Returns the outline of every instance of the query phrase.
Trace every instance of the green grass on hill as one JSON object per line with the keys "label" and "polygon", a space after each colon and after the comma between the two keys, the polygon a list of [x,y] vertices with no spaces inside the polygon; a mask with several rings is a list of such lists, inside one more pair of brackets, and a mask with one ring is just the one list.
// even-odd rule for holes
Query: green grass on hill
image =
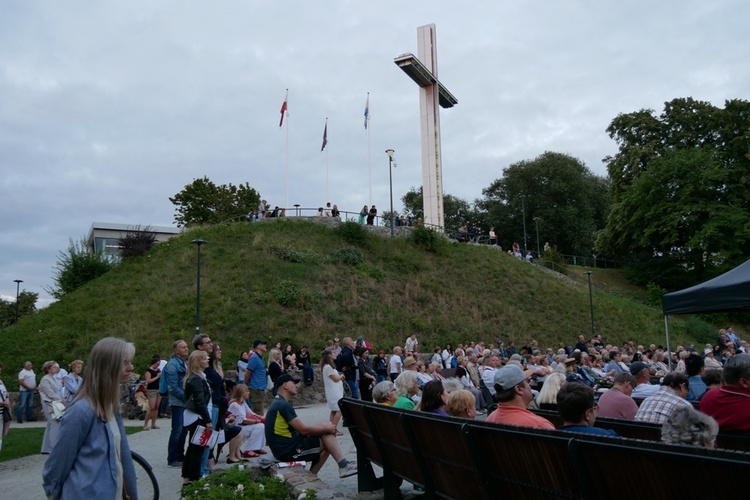
{"label": "green grass on hill", "polygon": [[[173,340],[180,338],[190,339],[195,331],[196,247],[189,241],[198,238],[208,241],[202,248],[201,295],[201,330],[222,344],[226,364],[233,365],[239,351],[248,349],[255,337],[292,344],[295,348],[306,342],[316,354],[330,337],[363,336],[385,350],[402,344],[408,335],[416,333],[424,351],[437,344],[513,338],[519,345],[533,338],[542,346],[574,343],[578,335],[590,333],[589,296],[587,287],[491,248],[449,243],[441,254],[428,252],[405,238],[392,239],[361,233],[362,227],[345,226],[343,231],[308,222],[281,220],[255,224],[238,223],[195,229],[157,246],[146,256],[125,261],[115,269],[38,313],[3,331],[3,359],[7,373],[13,373],[27,359],[33,361],[38,372],[44,360],[55,359],[65,365],[75,358],[85,359],[92,345],[103,336],[118,336],[135,343],[137,349],[136,370],[142,373],[153,352],[168,357]],[[607,342],[664,343],[664,322],[659,308],[595,289],[594,300],[596,327]],[[688,323],[678,318],[671,320],[673,343],[689,341]]]}

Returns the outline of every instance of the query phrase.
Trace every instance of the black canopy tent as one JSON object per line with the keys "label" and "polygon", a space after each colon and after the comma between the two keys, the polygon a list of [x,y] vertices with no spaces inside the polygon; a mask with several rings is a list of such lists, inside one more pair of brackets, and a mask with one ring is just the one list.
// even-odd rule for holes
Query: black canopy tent
{"label": "black canopy tent", "polygon": [[671,357],[668,316],[673,315],[708,312],[719,312],[742,311],[750,310],[750,259],[739,266],[721,275],[702,283],[689,288],[663,295],[662,302],[666,331],[667,347]]}

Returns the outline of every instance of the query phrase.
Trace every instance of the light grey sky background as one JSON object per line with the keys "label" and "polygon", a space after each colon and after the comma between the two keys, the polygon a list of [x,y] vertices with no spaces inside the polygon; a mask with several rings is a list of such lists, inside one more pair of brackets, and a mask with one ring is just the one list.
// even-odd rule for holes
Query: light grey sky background
{"label": "light grey sky background", "polygon": [[[382,210],[388,208],[388,162],[384,149],[395,148],[394,197],[398,200],[410,187],[422,184],[418,88],[392,61],[404,52],[417,53],[416,27],[432,22],[437,26],[439,78],[458,99],[458,106],[441,112],[444,191],[472,201],[512,163],[535,158],[546,150],[567,153],[582,160],[595,174],[607,175],[602,159],[617,149],[604,131],[615,115],[647,108],[662,111],[664,101],[687,96],[722,106],[726,99],[750,99],[750,38],[747,33],[750,3],[742,0],[615,0],[373,1],[78,1],[4,0],[0,8],[0,297],[15,300],[15,279],[23,279],[22,289],[40,293],[39,305],[46,305],[57,253],[85,234],[93,221],[172,226],[175,207],[167,199],[204,174],[217,184],[250,182],[272,206],[286,204],[285,132],[278,125],[285,89],[289,88],[289,202],[313,208],[326,203],[326,153],[320,153],[324,123],[328,117],[329,199],[343,210],[356,211],[369,202],[368,159],[372,169],[373,202]],[[370,95],[371,156],[362,119],[367,91]]]}

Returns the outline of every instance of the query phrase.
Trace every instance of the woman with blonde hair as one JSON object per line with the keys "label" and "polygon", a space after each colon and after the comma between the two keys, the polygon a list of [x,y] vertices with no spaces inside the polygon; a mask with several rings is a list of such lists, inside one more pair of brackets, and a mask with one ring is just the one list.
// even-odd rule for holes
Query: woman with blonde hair
{"label": "woman with blonde hair", "polygon": [[83,360],[75,360],[69,364],[69,373],[63,384],[65,396],[66,400],[72,400],[79,388],[83,378],[80,375],[82,371],[83,364]]}
{"label": "woman with blonde hair", "polygon": [[[207,381],[204,371],[209,365],[209,355],[205,351],[197,350],[191,353],[187,361],[187,367],[186,374],[183,380],[184,394],[184,403],[183,426],[189,433],[188,441],[192,440],[199,425],[203,426],[208,429],[214,429],[211,418],[212,406],[211,390]],[[189,442],[182,466],[182,472],[183,486],[201,478],[201,462],[204,451],[204,447]]]}
{"label": "woman with blonde hair", "polygon": [[470,391],[463,389],[459,389],[459,390],[451,392],[448,395],[446,404],[449,414],[454,417],[473,419],[476,417],[476,400],[474,396]]}
{"label": "woman with blonde hair", "polygon": [[[249,458],[254,458],[267,453],[263,448],[266,446],[264,422],[265,424],[265,418],[254,413],[247,404],[246,401],[249,397],[249,390],[247,386],[243,384],[238,384],[233,390],[231,399],[228,410],[234,418],[235,425],[241,430],[241,438],[239,438],[236,445],[230,444],[229,456],[227,460],[227,464],[237,463],[242,457]],[[239,449],[244,445],[245,451],[240,453]]]}
{"label": "woman with blonde hair", "polygon": [[272,395],[275,397],[277,393],[276,380],[280,375],[284,373],[283,363],[281,350],[276,347],[269,350],[267,372],[273,383]]}
{"label": "woman with blonde hair", "polygon": [[535,400],[540,409],[556,409],[557,399],[557,395],[560,389],[566,380],[565,369],[563,364],[559,364],[552,374],[548,375],[538,395]]}
{"label": "woman with blonde hair", "polygon": [[47,421],[47,425],[45,429],[41,451],[42,454],[49,454],[57,442],[60,427],[59,416],[56,420],[55,414],[60,411],[60,408],[64,408],[65,402],[61,397],[62,389],[62,384],[53,377],[60,371],[59,363],[52,361],[46,361],[42,368],[44,375],[39,385],[39,392],[42,404],[43,412]]}
{"label": "woman with blonde hair", "polygon": [[87,362],[87,375],[61,419],[59,444],[52,450],[43,470],[43,487],[48,498],[137,498],[136,476],[127,439],[120,414],[120,384],[127,382],[133,370],[132,359],[135,353],[134,345],[120,339],[109,337],[101,340],[93,347]]}
{"label": "woman with blonde hair", "polygon": [[419,392],[419,388],[417,375],[415,371],[404,371],[398,376],[394,382],[395,387],[398,392],[398,398],[392,407],[411,410],[415,409],[415,403],[411,398]]}

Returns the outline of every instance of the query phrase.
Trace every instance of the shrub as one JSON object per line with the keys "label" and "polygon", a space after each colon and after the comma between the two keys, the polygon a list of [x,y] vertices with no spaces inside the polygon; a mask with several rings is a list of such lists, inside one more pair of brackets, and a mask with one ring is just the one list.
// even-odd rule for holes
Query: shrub
{"label": "shrub", "polygon": [[189,487],[182,490],[181,497],[185,499],[220,500],[231,498],[254,499],[281,499],[288,500],[290,495],[285,483],[278,478],[262,476],[253,478],[248,470],[244,466],[240,465],[226,469],[223,473],[216,473],[205,476],[200,480],[195,482]]}
{"label": "shrub", "polygon": [[336,250],[330,255],[335,263],[340,261],[344,263],[352,266],[356,266],[363,262],[363,255],[358,249],[349,247],[351,248],[344,248]]}
{"label": "shrub", "polygon": [[88,247],[85,237],[76,242],[70,239],[67,251],[59,253],[53,280],[55,284],[54,288],[46,289],[54,298],[59,299],[79,288],[88,282],[104,274],[116,266],[117,261],[101,252],[96,252]]}
{"label": "shrub", "polygon": [[428,251],[439,255],[443,255],[447,253],[448,246],[448,242],[442,235],[435,231],[422,226],[414,227],[410,233],[409,238],[416,245]]}
{"label": "shrub", "polygon": [[312,294],[299,283],[288,281],[284,281],[273,287],[273,294],[277,303],[285,307],[295,307],[304,309],[308,309],[312,304],[314,300]]}
{"label": "shrub", "polygon": [[289,246],[283,247],[271,247],[271,250],[282,260],[295,263],[323,263],[328,259],[323,255],[310,250],[299,250]]}
{"label": "shrub", "polygon": [[120,247],[120,257],[125,258],[142,256],[156,245],[156,234],[151,231],[151,227],[147,226],[143,228],[137,226],[128,230],[126,235],[118,240],[118,244]]}
{"label": "shrub", "polygon": [[379,282],[383,280],[384,276],[383,271],[378,268],[366,263],[361,263],[356,266],[357,270],[363,274],[374,279]]}
{"label": "shrub", "polygon": [[340,224],[333,231],[347,243],[362,248],[369,248],[371,235],[362,225],[352,221],[348,221]]}

